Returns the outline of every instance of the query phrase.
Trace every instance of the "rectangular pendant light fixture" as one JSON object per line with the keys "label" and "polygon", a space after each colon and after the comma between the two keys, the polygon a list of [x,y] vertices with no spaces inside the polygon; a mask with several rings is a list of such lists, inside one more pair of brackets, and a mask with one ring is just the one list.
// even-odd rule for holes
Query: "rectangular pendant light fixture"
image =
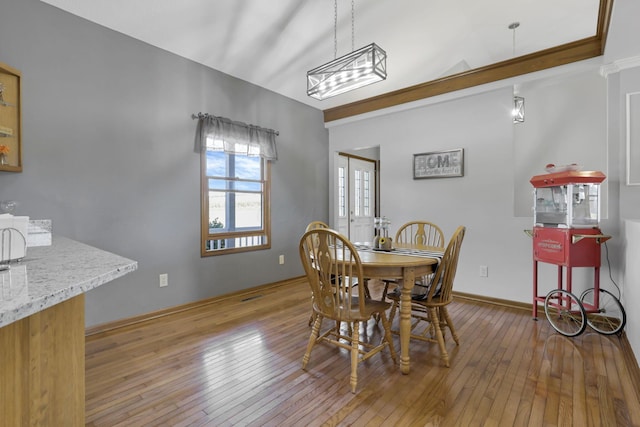
{"label": "rectangular pendant light fixture", "polygon": [[374,43],[373,43],[311,70],[307,72],[307,95],[316,99],[321,100],[347,92],[386,79],[387,75],[386,68],[386,52]]}

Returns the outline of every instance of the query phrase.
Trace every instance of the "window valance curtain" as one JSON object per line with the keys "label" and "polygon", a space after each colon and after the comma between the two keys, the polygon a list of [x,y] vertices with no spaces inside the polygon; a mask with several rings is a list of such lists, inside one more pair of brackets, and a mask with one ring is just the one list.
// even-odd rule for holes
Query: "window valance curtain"
{"label": "window valance curtain", "polygon": [[277,131],[224,118],[201,113],[192,117],[198,119],[195,142],[197,151],[211,150],[216,151],[222,151],[233,154],[241,154],[249,156],[259,156],[269,160],[277,160],[276,141]]}

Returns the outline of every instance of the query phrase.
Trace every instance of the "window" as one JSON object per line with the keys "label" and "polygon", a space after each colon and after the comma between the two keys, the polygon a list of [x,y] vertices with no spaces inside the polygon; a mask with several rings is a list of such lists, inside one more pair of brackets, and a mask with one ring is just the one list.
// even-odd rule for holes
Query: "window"
{"label": "window", "polygon": [[364,195],[363,204],[364,212],[364,216],[371,216],[370,203],[370,196],[371,192],[370,185],[370,171],[363,171],[364,179]]}
{"label": "window", "polygon": [[262,158],[216,151],[207,150],[202,154],[203,160],[203,243],[202,254],[207,255],[270,248],[269,217],[269,161]]}
{"label": "window", "polygon": [[201,113],[193,117],[199,119],[196,134],[196,146],[201,156],[201,255],[206,256],[271,248],[270,219],[270,175],[271,161],[277,159],[275,141],[276,131]]}

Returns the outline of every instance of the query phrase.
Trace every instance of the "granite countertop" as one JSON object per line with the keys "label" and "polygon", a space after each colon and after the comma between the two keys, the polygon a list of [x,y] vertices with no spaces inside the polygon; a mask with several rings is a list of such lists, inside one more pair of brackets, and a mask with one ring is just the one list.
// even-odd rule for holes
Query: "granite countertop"
{"label": "granite countertop", "polygon": [[12,262],[9,270],[0,271],[0,328],[102,285],[137,269],[137,262],[61,236],[54,236],[52,246],[32,247],[27,249],[26,257],[21,262]]}

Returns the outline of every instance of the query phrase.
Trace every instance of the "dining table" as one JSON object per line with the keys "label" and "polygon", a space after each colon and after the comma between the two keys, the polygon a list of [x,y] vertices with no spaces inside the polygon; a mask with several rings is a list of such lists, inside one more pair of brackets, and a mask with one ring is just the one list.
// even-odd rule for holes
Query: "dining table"
{"label": "dining table", "polygon": [[411,328],[411,295],[415,282],[415,278],[434,273],[443,253],[443,248],[404,243],[394,243],[394,247],[389,250],[380,250],[372,249],[369,243],[355,243],[354,245],[358,252],[362,265],[364,277],[368,279],[401,279],[400,318],[399,332],[400,340],[400,369],[403,374],[408,374],[410,370],[410,355],[409,348]]}

